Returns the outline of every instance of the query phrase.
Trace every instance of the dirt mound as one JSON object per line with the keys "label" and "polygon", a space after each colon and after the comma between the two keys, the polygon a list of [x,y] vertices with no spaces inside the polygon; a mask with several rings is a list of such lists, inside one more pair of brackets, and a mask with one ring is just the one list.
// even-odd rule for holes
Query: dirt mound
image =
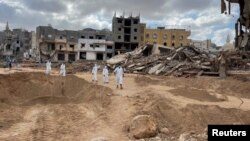
{"label": "dirt mound", "polygon": [[217,102],[221,101],[221,100],[212,95],[208,92],[204,90],[197,89],[191,88],[177,88],[179,89],[174,89],[169,91],[175,95],[180,96],[182,96],[188,98],[189,98],[201,101]]}
{"label": "dirt mound", "polygon": [[250,93],[250,81],[244,81],[237,77],[228,77],[225,79],[213,78],[209,77],[191,78],[176,78],[171,77],[161,76],[161,78],[152,79],[151,77],[145,76],[140,76],[135,78],[135,81],[141,86],[146,86],[150,84],[153,85],[160,85],[167,86],[175,88],[190,88],[209,90],[216,91],[216,93],[233,96],[238,96],[244,98],[250,98],[249,91]]}
{"label": "dirt mound", "polygon": [[160,77],[158,76],[154,76],[154,78],[152,78],[144,76],[138,76],[135,78],[135,82],[140,86],[147,86],[151,84],[154,84],[155,85],[161,82],[162,81]]}
{"label": "dirt mound", "polygon": [[242,111],[238,109],[230,109],[222,108],[218,106],[196,105],[188,105],[184,108],[180,108],[169,100],[162,97],[156,98],[154,95],[154,100],[141,107],[142,111],[137,114],[147,114],[152,116],[156,118],[158,124],[160,129],[163,128],[168,128],[171,136],[178,137],[182,133],[189,131],[198,134],[202,133],[208,124],[250,124],[250,113],[248,112]]}
{"label": "dirt mound", "polygon": [[[107,94],[111,93],[110,89],[100,86],[94,85],[82,79],[80,79],[72,75],[66,77],[50,76],[46,76],[42,73],[16,73],[11,75],[0,75],[0,102],[8,104],[19,105],[31,105],[39,103],[42,104],[63,104],[71,102],[76,103],[87,101],[94,101],[99,99],[97,98],[102,98],[107,99]],[[108,100],[103,100],[106,101]]]}
{"label": "dirt mound", "polygon": [[[16,73],[9,75],[0,75],[0,111],[1,115],[0,120],[0,140],[28,140],[29,137],[35,140],[47,137],[43,140],[61,140],[59,136],[69,132],[81,135],[74,129],[86,126],[90,127],[91,121],[102,114],[103,116],[103,109],[110,104],[110,97],[107,95],[112,93],[111,89],[96,85],[95,85],[72,75],[66,77],[50,76],[46,76],[42,73]],[[22,132],[15,136],[13,136],[15,132]],[[81,109],[78,105],[84,105]]]}

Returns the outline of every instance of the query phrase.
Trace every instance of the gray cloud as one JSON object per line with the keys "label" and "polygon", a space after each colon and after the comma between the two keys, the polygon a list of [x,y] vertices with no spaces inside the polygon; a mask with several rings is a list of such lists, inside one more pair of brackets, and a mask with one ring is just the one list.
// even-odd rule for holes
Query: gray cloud
{"label": "gray cloud", "polygon": [[[47,24],[48,20],[48,17],[39,13],[28,12],[23,9],[20,7],[11,6],[4,3],[0,3],[0,23],[5,24],[6,24],[7,20],[9,23],[11,28],[22,28],[35,30],[36,26],[38,25],[42,25]],[[0,30],[4,30],[2,29],[0,29]]]}
{"label": "gray cloud", "polygon": [[0,3],[0,20],[1,22],[5,22],[9,20],[10,19],[14,18],[15,13],[15,9],[14,9],[8,5],[3,3]]}
{"label": "gray cloud", "polygon": [[170,10],[177,11],[179,13],[185,14],[183,13],[186,12],[193,10],[199,12],[197,11],[203,10],[209,8],[213,6],[217,6],[220,7],[220,5],[215,5],[219,3],[214,3],[214,0],[173,0],[168,2],[167,3],[167,7],[169,10],[170,12]]}
{"label": "gray cloud", "polygon": [[117,10],[131,12],[136,12],[140,11],[145,12],[149,11],[151,14],[154,11],[160,10],[165,4],[166,0],[157,0],[157,3],[156,1],[148,0],[128,0],[124,1],[114,0],[107,0],[109,1],[103,0],[93,0],[91,1],[84,1],[80,2],[78,6],[81,7],[81,6],[85,7],[83,10],[83,12],[91,12],[95,11],[99,9],[104,9],[113,11]]}
{"label": "gray cloud", "polygon": [[48,12],[62,12],[66,10],[67,10],[67,6],[63,3],[63,0],[22,0],[23,4],[27,6],[27,8],[29,8],[37,11]]}
{"label": "gray cloud", "polygon": [[[25,28],[31,30],[35,30],[35,26],[42,25],[52,24],[54,27],[62,29],[70,29],[77,30],[89,27],[96,28],[111,28],[112,16],[116,10],[119,17],[124,11],[127,17],[132,12],[134,16],[140,13],[142,22],[145,22],[149,25],[157,25],[161,26],[170,25],[190,25],[194,31],[191,37],[198,37],[205,36],[201,38],[211,38],[217,33],[213,33],[213,29],[224,28],[232,28],[230,23],[235,23],[234,19],[227,18],[220,14],[220,0],[128,0],[124,1],[118,0],[18,0],[0,0],[0,23],[5,24],[8,20],[13,28]],[[210,33],[201,33],[205,31]],[[238,10],[232,9],[236,11]]]}

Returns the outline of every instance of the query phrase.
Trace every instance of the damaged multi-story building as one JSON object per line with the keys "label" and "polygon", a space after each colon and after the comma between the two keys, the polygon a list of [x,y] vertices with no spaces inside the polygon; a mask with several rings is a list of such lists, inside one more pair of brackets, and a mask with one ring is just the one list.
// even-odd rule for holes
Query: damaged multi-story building
{"label": "damaged multi-story building", "polygon": [[114,57],[114,45],[112,33],[108,30],[107,29],[101,30],[97,30],[89,28],[88,28],[78,32],[80,33],[80,37],[78,41],[78,49],[79,47],[78,56],[79,60],[105,60],[111,58],[113,55]]}
{"label": "damaged multi-story building", "polygon": [[[59,61],[66,62],[70,61],[85,60],[96,60],[102,58],[102,60],[105,60],[108,53],[111,53],[111,56],[113,56],[113,43],[107,44],[106,41],[112,41],[112,35],[111,31],[105,30],[99,30],[91,29],[89,28],[77,31],[69,30],[61,30],[55,29],[51,26],[40,26],[36,28],[37,38],[37,46],[39,47],[40,53],[40,57],[42,61],[49,60],[56,62]],[[98,44],[100,44],[99,46],[103,45],[104,44],[110,47],[110,50],[98,50]],[[92,49],[91,49],[83,47],[83,43],[87,47],[91,41],[92,45],[96,48]]]}
{"label": "damaged multi-story building", "polygon": [[115,46],[114,52],[116,53],[114,54],[122,53],[126,52],[131,51],[143,44],[143,37],[145,26],[145,24],[141,23],[140,22],[140,16],[137,16],[133,17],[132,14],[128,17],[123,16],[117,17],[115,13],[113,17],[112,24],[112,29]]}
{"label": "damaged multi-story building", "polygon": [[31,37],[32,37],[32,33],[26,30],[22,29],[15,29],[11,30],[7,21],[6,27],[4,31],[0,32],[0,52],[3,57],[9,57],[14,58],[17,60],[23,59],[25,57],[30,57],[31,53],[31,46],[32,42]]}
{"label": "damaged multi-story building", "polygon": [[248,0],[221,0],[221,13],[229,14],[230,16],[231,12],[231,7],[232,3],[236,3],[239,4],[240,11],[240,15],[238,19],[235,24],[235,48],[239,50],[243,50],[248,51],[250,50],[250,13],[250,1]]}
{"label": "damaged multi-story building", "polygon": [[77,55],[76,49],[78,38],[78,33],[77,31],[63,30],[59,30],[55,29],[51,26],[40,26],[36,28],[37,47],[39,48],[40,53],[40,57],[41,61],[49,60],[54,61],[75,61],[76,59],[76,53]]}
{"label": "damaged multi-story building", "polygon": [[144,39],[145,44],[157,44],[171,47],[188,46],[190,45],[190,41],[189,36],[191,35],[191,31],[187,29],[183,28],[184,29],[172,28],[168,29],[164,27],[157,27],[156,29],[152,29],[148,28],[145,29],[144,37],[145,41]]}

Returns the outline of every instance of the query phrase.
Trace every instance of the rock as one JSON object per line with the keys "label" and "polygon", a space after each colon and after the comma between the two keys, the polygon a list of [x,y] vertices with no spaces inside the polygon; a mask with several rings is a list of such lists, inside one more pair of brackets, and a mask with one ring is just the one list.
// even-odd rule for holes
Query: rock
{"label": "rock", "polygon": [[138,140],[133,140],[136,141],[146,141],[144,139],[140,139]]}
{"label": "rock", "polygon": [[226,95],[218,94],[215,93],[213,94],[212,95],[221,101],[228,101],[228,97]]}
{"label": "rock", "polygon": [[162,128],[161,130],[160,128],[160,133],[165,134],[165,135],[169,134],[169,129],[167,128]]}
{"label": "rock", "polygon": [[99,137],[91,139],[91,141],[110,141],[105,137]]}
{"label": "rock", "polygon": [[192,137],[190,133],[184,133],[180,135],[179,140],[180,141],[197,141],[197,139]]}
{"label": "rock", "polygon": [[207,127],[206,127],[201,135],[201,138],[206,139],[208,138],[208,134],[207,136],[208,131]]}
{"label": "rock", "polygon": [[[164,141],[159,137],[155,137],[153,138],[147,138],[143,139],[133,140],[134,141]],[[131,141],[131,140],[130,139],[130,141]]]}
{"label": "rock", "polygon": [[148,115],[141,115],[134,117],[131,123],[129,130],[133,137],[137,139],[148,138],[155,137],[157,134],[157,125],[155,119]]}
{"label": "rock", "polygon": [[197,137],[204,139],[207,139],[207,134],[203,133],[202,134],[198,134]]}
{"label": "rock", "polygon": [[161,141],[163,140],[159,137],[154,137],[156,138],[151,138],[147,141]]}
{"label": "rock", "polygon": [[206,127],[204,128],[204,132],[208,133],[206,132],[208,132],[208,128]]}

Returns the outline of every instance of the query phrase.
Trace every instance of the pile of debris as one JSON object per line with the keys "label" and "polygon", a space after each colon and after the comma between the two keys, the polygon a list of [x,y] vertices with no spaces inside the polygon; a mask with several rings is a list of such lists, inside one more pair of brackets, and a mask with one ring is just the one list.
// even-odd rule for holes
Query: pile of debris
{"label": "pile of debris", "polygon": [[[66,65],[67,69],[67,73],[70,74],[75,74],[77,72],[91,72],[92,69],[95,64],[97,64],[101,66],[104,66],[105,64],[105,62],[101,61],[88,61],[84,60],[86,61],[77,61],[73,63],[67,63]],[[59,69],[60,65],[59,63],[57,67],[58,67]]]}
{"label": "pile of debris", "polygon": [[[67,73],[73,74],[77,72],[87,72],[91,70],[93,66],[94,63],[88,62],[82,63],[84,62],[76,62],[74,63],[73,63],[69,64],[71,63],[66,64],[67,68]],[[58,66],[59,69],[60,65],[60,63]]]}
{"label": "pile of debris", "polygon": [[145,52],[149,47],[148,45],[143,47],[139,48],[134,51],[123,54],[118,55],[108,60],[107,59],[107,64],[112,67],[116,65],[121,64],[125,68],[126,72],[133,73],[149,74],[160,75],[173,75],[180,76],[184,74],[196,74],[200,75],[205,74],[218,75],[218,63],[216,62],[217,56],[200,50],[196,48],[191,46],[187,47],[169,48],[165,47],[160,48],[160,54],[152,54],[147,56]]}
{"label": "pile of debris", "polygon": [[241,70],[243,71],[250,70],[250,52],[248,51],[237,51],[235,52],[231,52],[227,53],[227,61],[231,63],[228,63],[228,66],[230,70]]}

